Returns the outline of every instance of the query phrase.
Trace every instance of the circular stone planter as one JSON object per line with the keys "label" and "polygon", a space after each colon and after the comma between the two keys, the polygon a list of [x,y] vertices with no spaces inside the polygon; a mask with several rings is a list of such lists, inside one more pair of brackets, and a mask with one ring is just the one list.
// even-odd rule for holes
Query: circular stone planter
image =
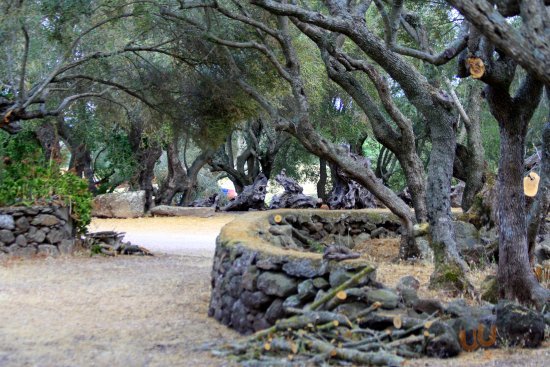
{"label": "circular stone planter", "polygon": [[[361,258],[339,261],[325,260],[321,252],[328,245],[334,243],[353,247],[355,243],[373,238],[397,236],[400,226],[398,218],[388,212],[365,210],[343,211],[313,210],[282,210],[243,214],[225,226],[218,237],[212,273],[212,290],[208,314],[224,324],[244,334],[267,328],[286,315],[285,307],[302,307],[320,297],[325,290],[341,284],[366,267],[373,265]],[[362,285],[374,284],[375,271],[360,281]]]}

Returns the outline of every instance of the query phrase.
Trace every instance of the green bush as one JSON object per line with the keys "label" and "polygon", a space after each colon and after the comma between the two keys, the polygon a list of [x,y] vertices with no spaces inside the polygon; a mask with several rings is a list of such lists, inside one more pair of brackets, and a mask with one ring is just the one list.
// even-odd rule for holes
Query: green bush
{"label": "green bush", "polygon": [[55,204],[68,206],[71,211],[71,215],[75,222],[78,231],[84,233],[91,219],[91,206],[92,196],[88,189],[87,182],[70,172],[62,173],[58,163],[52,161],[46,162],[39,146],[33,140],[31,135],[22,132],[22,135],[8,138],[4,137],[1,144],[0,179],[0,206],[21,205],[26,206]]}

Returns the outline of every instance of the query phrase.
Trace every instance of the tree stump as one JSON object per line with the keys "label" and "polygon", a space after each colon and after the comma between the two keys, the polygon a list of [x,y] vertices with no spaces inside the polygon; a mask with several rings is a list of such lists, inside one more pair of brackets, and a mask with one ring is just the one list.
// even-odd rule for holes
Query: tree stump
{"label": "tree stump", "polygon": [[315,208],[317,205],[317,199],[303,194],[303,188],[294,180],[286,175],[286,170],[284,169],[274,178],[278,183],[284,187],[285,191],[280,195],[275,196],[271,202],[270,209],[290,208],[294,209],[305,208]]}
{"label": "tree stump", "polygon": [[[327,203],[331,209],[352,209],[375,208],[377,207],[375,199],[371,192],[348,176],[338,167],[332,171],[336,174],[335,175],[333,184],[333,188],[329,194]],[[370,168],[370,162],[368,158],[349,152],[347,153],[355,160],[360,161],[366,168]]]}
{"label": "tree stump", "polygon": [[245,186],[242,192],[237,197],[233,199],[225,206],[220,210],[225,211],[246,211],[252,209],[257,210],[261,210],[265,209],[265,198],[268,178],[263,174],[259,174],[252,185]]}

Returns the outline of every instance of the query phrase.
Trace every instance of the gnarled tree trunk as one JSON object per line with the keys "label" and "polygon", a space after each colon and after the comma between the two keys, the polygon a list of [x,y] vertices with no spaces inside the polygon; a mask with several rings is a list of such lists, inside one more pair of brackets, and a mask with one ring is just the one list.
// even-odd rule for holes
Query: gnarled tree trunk
{"label": "gnarled tree trunk", "polygon": [[55,126],[48,122],[45,122],[36,129],[35,134],[42,147],[44,153],[44,157],[47,162],[51,160],[57,162],[61,159],[61,154],[60,150],[59,137]]}
{"label": "gnarled tree trunk", "polygon": [[539,186],[538,191],[532,206],[531,206],[527,220],[528,224],[527,233],[529,260],[532,265],[534,262],[534,252],[538,233],[541,225],[545,220],[550,204],[550,122],[547,122],[543,129],[543,143],[542,148],[541,171]]}

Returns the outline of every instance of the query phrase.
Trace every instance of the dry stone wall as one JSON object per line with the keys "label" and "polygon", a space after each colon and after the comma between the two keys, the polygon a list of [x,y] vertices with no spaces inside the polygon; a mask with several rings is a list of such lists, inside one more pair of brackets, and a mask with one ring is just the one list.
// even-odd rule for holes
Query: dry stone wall
{"label": "dry stone wall", "polygon": [[[283,247],[273,239],[281,236],[272,234],[270,230],[272,219],[275,215],[293,216],[298,223],[305,223],[317,218],[319,211],[301,210],[279,210],[270,212],[241,215],[233,222],[225,226],[218,237],[212,273],[212,290],[209,311],[210,316],[241,333],[246,334],[272,326],[277,320],[286,317],[285,307],[300,307],[322,296],[327,289],[338,286],[366,267],[373,264],[361,259],[354,259],[337,262],[324,260],[323,254]],[[345,218],[357,223],[366,221],[364,212],[326,212],[325,221],[336,223]],[[371,273],[359,282],[358,286],[376,285],[375,273]],[[395,218],[389,214],[379,218],[378,224]]]}
{"label": "dry stone wall", "polygon": [[69,208],[58,206],[33,206],[29,207],[8,207],[0,208],[0,257],[23,257],[28,258],[37,255],[57,256],[61,254],[69,254],[73,252],[75,243],[74,237],[75,233],[74,225],[69,213]]}

